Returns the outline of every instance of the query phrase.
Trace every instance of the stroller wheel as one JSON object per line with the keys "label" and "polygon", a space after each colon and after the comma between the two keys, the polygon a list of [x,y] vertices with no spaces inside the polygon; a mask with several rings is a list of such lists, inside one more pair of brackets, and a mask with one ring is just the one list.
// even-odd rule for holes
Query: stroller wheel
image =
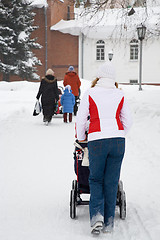
{"label": "stroller wheel", "polygon": [[123,191],[123,182],[120,180],[118,184],[118,191],[121,192]]}
{"label": "stroller wheel", "polygon": [[70,199],[70,217],[73,219],[75,219],[76,215],[76,197],[75,190],[73,189],[71,190]]}
{"label": "stroller wheel", "polygon": [[126,217],[126,199],[125,192],[123,191],[121,192],[120,193],[119,205],[120,209],[120,217],[123,221]]}
{"label": "stroller wheel", "polygon": [[77,180],[73,180],[72,183],[72,189],[76,191],[77,193]]}

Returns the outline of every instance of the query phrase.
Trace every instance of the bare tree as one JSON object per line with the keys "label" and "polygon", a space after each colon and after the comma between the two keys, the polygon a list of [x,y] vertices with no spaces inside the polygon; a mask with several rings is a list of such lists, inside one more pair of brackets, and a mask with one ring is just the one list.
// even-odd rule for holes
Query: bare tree
{"label": "bare tree", "polygon": [[[96,15],[100,15],[100,16],[95,24],[98,24],[103,18],[107,13],[107,9],[117,9],[121,12],[121,16],[119,13],[116,18],[123,18],[122,29],[127,29],[132,20],[132,17],[129,17],[135,14],[135,17],[139,10],[139,9],[143,9],[144,15],[141,23],[145,24],[146,23],[147,23],[149,19],[152,15],[156,15],[156,21],[154,25],[147,28],[147,35],[148,37],[152,35],[159,36],[160,36],[160,11],[155,13],[154,11],[152,14],[152,6],[156,6],[157,0],[76,0],[75,3],[75,8],[78,8],[79,16],[82,17],[89,15],[88,19],[89,17],[90,19],[94,18]],[[70,0],[73,5],[74,1],[75,0]]]}

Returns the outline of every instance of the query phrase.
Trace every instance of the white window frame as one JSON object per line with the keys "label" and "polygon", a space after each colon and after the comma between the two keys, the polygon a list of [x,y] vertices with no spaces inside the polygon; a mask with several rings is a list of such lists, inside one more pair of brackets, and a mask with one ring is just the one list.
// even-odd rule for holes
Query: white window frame
{"label": "white window frame", "polygon": [[96,43],[96,61],[105,61],[105,42],[102,40],[98,40]]}
{"label": "white window frame", "polygon": [[138,40],[134,39],[130,41],[130,61],[138,61],[138,59],[139,45]]}

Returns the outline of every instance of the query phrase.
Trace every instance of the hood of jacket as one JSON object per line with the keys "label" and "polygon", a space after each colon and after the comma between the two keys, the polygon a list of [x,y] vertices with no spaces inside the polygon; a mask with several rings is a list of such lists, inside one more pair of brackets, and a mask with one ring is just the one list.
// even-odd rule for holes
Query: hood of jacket
{"label": "hood of jacket", "polygon": [[77,75],[77,73],[72,71],[73,72],[66,72],[66,75],[71,76],[71,77]]}
{"label": "hood of jacket", "polygon": [[72,90],[69,91],[68,88],[65,88],[64,93],[66,95],[72,93]]}
{"label": "hood of jacket", "polygon": [[56,81],[57,79],[52,75],[47,75],[43,78],[42,79],[49,83],[52,83]]}

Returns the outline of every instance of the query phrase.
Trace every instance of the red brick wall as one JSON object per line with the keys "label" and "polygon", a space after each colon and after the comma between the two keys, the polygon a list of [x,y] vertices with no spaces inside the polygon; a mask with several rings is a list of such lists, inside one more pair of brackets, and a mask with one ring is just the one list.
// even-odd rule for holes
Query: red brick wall
{"label": "red brick wall", "polygon": [[71,34],[64,34],[57,31],[52,31],[51,36],[52,44],[51,61],[52,67],[55,72],[55,74],[58,78],[63,79],[64,75],[67,70],[70,64],[74,66],[76,71],[78,72],[78,37],[70,35]]}
{"label": "red brick wall", "polygon": [[37,38],[37,42],[43,47],[40,49],[36,49],[33,51],[38,59],[41,61],[42,65],[37,67],[38,71],[37,73],[41,78],[44,74],[45,70],[45,21],[44,8],[35,8],[34,11],[36,13],[35,18],[34,24],[35,26],[39,26],[39,28],[32,33],[32,38]]}
{"label": "red brick wall", "polygon": [[50,5],[52,10],[51,13],[51,26],[55,24],[61,20],[61,19],[66,20],[67,20],[68,5],[69,7],[70,5],[70,16],[72,20],[74,17],[74,13],[73,15],[74,9],[74,5],[73,5],[71,0],[65,0],[64,3],[63,3],[58,0],[53,0],[55,1],[49,0],[51,1],[47,1],[52,3]]}
{"label": "red brick wall", "polygon": [[[50,31],[49,29],[48,48],[48,52],[50,53],[48,57],[48,67],[53,69],[57,78],[59,79],[63,79],[65,73],[70,65],[74,66],[76,71],[78,71],[78,37],[70,35],[71,34],[64,34],[57,31]],[[50,27],[58,22],[62,19],[67,20],[68,5],[69,7],[70,5],[70,16],[73,20],[74,5],[71,5],[71,1],[67,1],[67,0],[62,3],[58,0],[59,1],[51,1],[51,7],[50,9],[46,11],[51,11],[51,23]]]}
{"label": "red brick wall", "polygon": [[[16,76],[11,76],[9,80],[10,81],[22,81],[22,79],[18,76],[14,75]],[[4,74],[0,73],[0,81],[4,80],[3,79],[3,75]]]}

